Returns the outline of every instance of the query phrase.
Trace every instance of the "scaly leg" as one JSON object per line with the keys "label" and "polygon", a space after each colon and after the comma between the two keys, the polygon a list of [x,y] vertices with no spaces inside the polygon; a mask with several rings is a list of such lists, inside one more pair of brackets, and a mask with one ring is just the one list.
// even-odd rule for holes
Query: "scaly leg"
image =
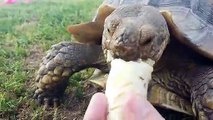
{"label": "scaly leg", "polygon": [[68,84],[68,80],[70,76],[74,73],[86,68],[92,67],[97,68],[103,71],[107,71],[108,67],[105,61],[101,46],[99,45],[89,45],[77,43],[63,42],[53,46],[46,56],[43,58],[43,62],[41,63],[40,68],[37,73],[36,81],[37,83],[37,90],[35,91],[34,98],[36,98],[41,105],[43,103],[47,105],[52,103],[57,104],[59,99],[63,94]]}
{"label": "scaly leg", "polygon": [[193,110],[197,117],[197,119],[202,120],[213,120],[213,66],[199,66],[193,73],[191,77],[192,79],[191,97],[192,104],[193,106]]}
{"label": "scaly leg", "polygon": [[191,105],[190,101],[187,100],[174,93],[173,92],[168,90],[164,87],[161,86],[161,85],[154,81],[151,81],[149,87],[148,95],[148,99],[153,105],[168,109],[170,109],[179,112],[187,114],[192,116],[193,114],[191,107]]}

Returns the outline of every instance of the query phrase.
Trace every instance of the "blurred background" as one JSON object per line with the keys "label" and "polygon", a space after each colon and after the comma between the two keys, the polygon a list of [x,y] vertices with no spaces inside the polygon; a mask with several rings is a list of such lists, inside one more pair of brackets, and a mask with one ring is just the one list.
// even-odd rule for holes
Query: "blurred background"
{"label": "blurred background", "polygon": [[34,82],[35,73],[38,68],[42,58],[47,50],[50,49],[51,45],[64,41],[72,41],[72,37],[66,30],[68,25],[91,21],[97,8],[101,4],[102,0],[33,0],[28,3],[24,2],[24,0],[16,0],[16,2],[12,4],[5,4],[4,0],[0,0],[0,120],[15,120],[20,119],[24,120],[55,119],[82,119],[83,114],[88,102],[87,94],[84,90],[85,86],[82,84],[82,80],[86,79],[90,75],[92,70],[87,70],[74,75],[71,79],[70,85],[66,92],[62,105],[57,109],[43,110],[43,106],[39,107],[32,98],[33,92],[35,88],[35,80]]}

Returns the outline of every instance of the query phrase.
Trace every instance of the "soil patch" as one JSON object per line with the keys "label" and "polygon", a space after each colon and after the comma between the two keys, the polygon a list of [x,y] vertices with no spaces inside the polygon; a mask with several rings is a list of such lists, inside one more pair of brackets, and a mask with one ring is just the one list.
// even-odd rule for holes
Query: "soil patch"
{"label": "soil patch", "polygon": [[[33,93],[36,87],[35,86],[35,74],[29,74],[29,79],[26,83],[26,90],[27,88],[29,94],[27,102],[20,105],[20,106],[17,113],[17,119],[22,120],[36,119],[51,120],[82,120],[86,109],[91,98],[93,94],[99,91],[102,91],[100,87],[96,86],[88,81],[82,81],[81,85],[83,86],[82,94],[79,98],[78,93],[78,88],[70,87],[67,88],[65,95],[61,104],[58,108],[52,108],[44,109],[43,106],[40,106],[32,99]],[[41,47],[37,45],[34,45],[29,51],[29,55],[26,59],[25,61],[26,65],[26,70],[31,72],[29,73],[35,73],[38,69],[40,64],[42,60],[42,57],[45,56],[45,53]]]}

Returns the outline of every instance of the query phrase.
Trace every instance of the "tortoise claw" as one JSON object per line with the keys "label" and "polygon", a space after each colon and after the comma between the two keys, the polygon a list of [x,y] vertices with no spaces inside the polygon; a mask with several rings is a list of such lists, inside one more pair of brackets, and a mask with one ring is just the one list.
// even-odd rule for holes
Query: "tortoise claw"
{"label": "tortoise claw", "polygon": [[47,98],[45,98],[43,99],[44,103],[44,107],[47,108],[48,108],[50,104],[50,100]]}
{"label": "tortoise claw", "polygon": [[51,95],[50,97],[48,94],[44,93],[40,94],[34,94],[33,98],[34,98],[39,105],[43,105],[47,107],[54,106],[52,107],[56,107],[59,106],[60,100],[59,98],[61,97],[54,97]]}
{"label": "tortoise claw", "polygon": [[53,101],[53,106],[54,108],[59,106],[60,104],[59,99],[58,98],[54,98]]}
{"label": "tortoise claw", "polygon": [[36,100],[39,105],[42,105],[43,101],[44,100],[39,98]]}
{"label": "tortoise claw", "polygon": [[44,87],[44,89],[38,87],[38,88],[34,93],[34,94],[33,98],[37,100],[35,101],[37,101],[39,105],[45,105],[47,107],[51,106],[55,104],[54,101],[57,101],[59,104],[59,98],[61,98],[62,97],[65,90],[67,86],[68,82],[67,80],[63,80],[62,78],[62,82],[59,82],[56,84],[51,85],[53,86],[47,85],[51,87]]}

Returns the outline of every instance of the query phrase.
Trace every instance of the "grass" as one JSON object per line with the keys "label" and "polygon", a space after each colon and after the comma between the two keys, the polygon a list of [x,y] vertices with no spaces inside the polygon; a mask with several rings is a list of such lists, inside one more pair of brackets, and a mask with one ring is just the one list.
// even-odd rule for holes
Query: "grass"
{"label": "grass", "polygon": [[[86,21],[90,21],[94,15],[97,8],[102,1],[92,0],[40,0],[38,1],[34,0],[34,2],[30,4],[23,4],[21,3],[0,7],[0,118],[15,119],[17,118],[18,112],[19,107],[28,102],[32,94],[33,89],[26,89],[27,84],[31,81],[35,74],[36,66],[31,69],[26,65],[26,61],[31,54],[32,53],[28,52],[35,48],[40,48],[35,50],[41,53],[49,49],[51,45],[58,43],[58,42],[66,40],[71,41],[71,35],[66,31],[66,27],[71,24],[81,23]],[[32,119],[36,119],[39,112],[41,108],[32,106],[33,112]]]}

